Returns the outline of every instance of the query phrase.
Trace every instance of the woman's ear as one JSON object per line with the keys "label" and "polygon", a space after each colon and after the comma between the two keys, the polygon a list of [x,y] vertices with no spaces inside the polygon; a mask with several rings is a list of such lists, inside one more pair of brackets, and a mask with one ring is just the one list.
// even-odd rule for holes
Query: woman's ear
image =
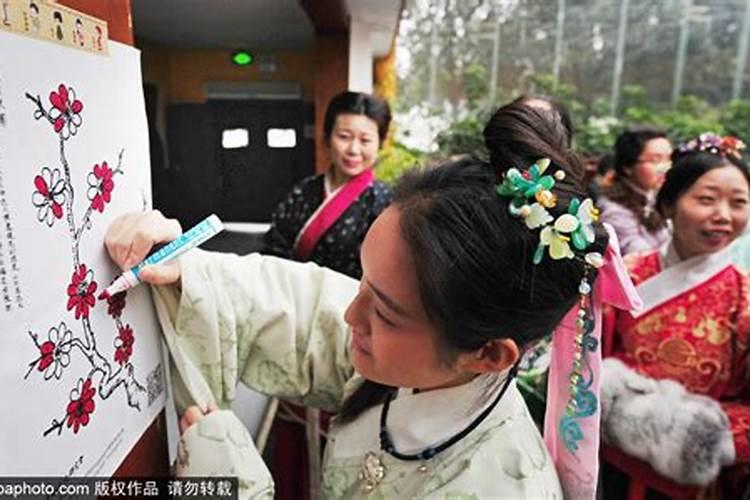
{"label": "woman's ear", "polygon": [[507,338],[489,341],[477,350],[460,354],[457,363],[459,369],[475,373],[482,373],[501,372],[511,367],[516,363],[520,356],[520,351],[518,346],[514,340]]}

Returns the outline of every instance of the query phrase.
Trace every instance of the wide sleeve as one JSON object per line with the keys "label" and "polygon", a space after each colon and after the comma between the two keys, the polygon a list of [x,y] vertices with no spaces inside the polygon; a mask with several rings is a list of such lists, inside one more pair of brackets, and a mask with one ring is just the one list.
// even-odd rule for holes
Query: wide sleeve
{"label": "wide sleeve", "polygon": [[204,405],[213,401],[225,408],[234,398],[236,385],[240,381],[259,392],[292,400],[334,412],[357,382],[350,359],[349,342],[350,334],[343,317],[346,308],[357,292],[359,282],[311,263],[303,264],[257,254],[242,257],[196,250],[185,255],[180,261],[182,273],[181,289],[175,286],[154,288],[156,309],[175,368],[175,400],[180,411],[190,404]]}
{"label": "wide sleeve", "polygon": [[750,280],[744,275],[738,273],[740,290],[736,326],[734,356],[732,370],[737,385],[734,397],[730,400],[725,399],[720,402],[723,409],[729,418],[730,426],[733,436],[735,448],[736,463],[750,463]]}
{"label": "wide sleeve", "polygon": [[188,478],[205,477],[232,477],[237,479],[237,498],[242,500],[249,499],[273,499],[275,490],[272,477],[245,426],[230,410],[219,410],[208,414],[192,425],[183,433],[178,444],[175,476]]}

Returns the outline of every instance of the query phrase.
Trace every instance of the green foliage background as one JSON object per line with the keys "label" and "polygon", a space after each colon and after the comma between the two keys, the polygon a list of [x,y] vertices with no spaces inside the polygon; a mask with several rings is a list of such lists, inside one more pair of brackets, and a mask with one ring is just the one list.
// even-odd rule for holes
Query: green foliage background
{"label": "green foliage background", "polygon": [[[572,116],[575,128],[575,146],[578,152],[586,157],[598,156],[610,151],[618,134],[629,125],[646,124],[665,129],[674,144],[686,141],[704,132],[735,135],[747,143],[750,138],[750,100],[734,100],[721,107],[714,106],[699,97],[688,95],[681,98],[675,107],[659,108],[650,103],[643,87],[633,85],[624,87],[621,112],[615,117],[609,113],[610,105],[606,99],[596,99],[589,105],[579,100],[574,87],[566,84],[553,85],[551,75],[534,76],[535,93],[556,96],[565,104]],[[482,130],[495,108],[484,108],[480,105],[469,105],[469,115],[455,122],[436,137],[440,155],[447,156],[465,154],[486,155],[482,139]],[[389,164],[389,171],[403,170],[390,163],[424,161],[425,154],[418,151],[402,148],[382,161]]]}

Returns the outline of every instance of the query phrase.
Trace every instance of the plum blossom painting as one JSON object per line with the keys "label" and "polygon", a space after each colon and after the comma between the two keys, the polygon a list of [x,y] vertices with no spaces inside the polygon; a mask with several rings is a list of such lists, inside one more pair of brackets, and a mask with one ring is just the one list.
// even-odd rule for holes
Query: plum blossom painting
{"label": "plum blossom painting", "polygon": [[148,288],[144,286],[101,300],[100,294],[119,272],[108,259],[102,240],[109,223],[120,213],[150,208],[150,182],[147,129],[138,50],[112,42],[108,56],[100,55],[0,31],[0,339],[0,381],[5,403],[0,419],[0,470],[4,475],[65,476],[110,476],[164,406],[164,377],[157,326]]}

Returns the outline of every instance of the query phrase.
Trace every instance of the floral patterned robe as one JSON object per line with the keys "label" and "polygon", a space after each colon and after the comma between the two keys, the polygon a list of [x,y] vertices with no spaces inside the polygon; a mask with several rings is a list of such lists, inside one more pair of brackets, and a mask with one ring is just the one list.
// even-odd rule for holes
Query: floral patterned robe
{"label": "floral patterned robe", "polygon": [[[342,315],[359,288],[356,281],[313,264],[301,264],[255,254],[243,257],[194,250],[181,259],[182,286],[155,287],[155,305],[173,361],[175,397],[180,412],[189,404],[205,405],[212,400],[227,408],[240,381],[261,392],[282,397],[334,412],[363,380],[354,371],[350,358],[350,333]],[[424,463],[398,460],[379,451],[379,421],[382,404],[369,409],[349,424],[332,426],[325,458],[322,493],[323,498],[563,498],[554,465],[514,383],[483,422],[458,443]],[[461,386],[415,394],[402,388],[390,406],[387,423],[396,448],[407,454],[444,441],[466,427],[486,406],[501,385],[481,378]],[[178,455],[178,473],[182,475],[238,475],[242,498],[270,498],[273,494],[273,482],[244,427],[230,411],[211,412],[183,434]],[[368,492],[360,475],[367,452],[374,452],[385,467],[385,476]]]}
{"label": "floral patterned robe", "polygon": [[671,244],[662,249],[626,256],[625,261],[632,279],[644,301],[644,309],[637,315],[620,311],[606,315],[604,332],[605,354],[613,355],[641,374],[658,379],[668,378],[679,382],[689,391],[709,396],[719,401],[730,420],[735,445],[736,463],[744,469],[750,464],[750,304],[750,279],[730,263],[730,250],[707,256],[700,256],[680,262]]}

